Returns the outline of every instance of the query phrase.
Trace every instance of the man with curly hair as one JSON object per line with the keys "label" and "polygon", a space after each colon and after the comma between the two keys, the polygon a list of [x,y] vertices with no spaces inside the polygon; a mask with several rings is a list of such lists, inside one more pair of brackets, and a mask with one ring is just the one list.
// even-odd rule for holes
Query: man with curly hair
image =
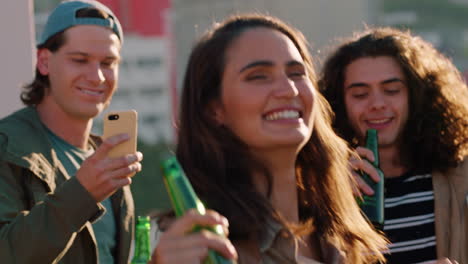
{"label": "man with curly hair", "polygon": [[[372,128],[378,130],[380,166],[385,176],[385,221],[383,230],[391,242],[387,256],[388,263],[420,263],[430,261],[468,263],[468,160],[468,89],[459,72],[450,60],[435,49],[431,44],[410,33],[391,28],[373,28],[359,33],[339,46],[324,62],[319,85],[322,92],[329,102],[335,113],[334,125],[336,132],[349,142],[363,159],[350,160],[353,169],[368,173],[374,181],[378,181],[377,172],[367,160],[373,160],[372,151],[363,147],[366,130]],[[358,187],[357,194],[373,195],[373,191],[356,172],[355,177]]]}

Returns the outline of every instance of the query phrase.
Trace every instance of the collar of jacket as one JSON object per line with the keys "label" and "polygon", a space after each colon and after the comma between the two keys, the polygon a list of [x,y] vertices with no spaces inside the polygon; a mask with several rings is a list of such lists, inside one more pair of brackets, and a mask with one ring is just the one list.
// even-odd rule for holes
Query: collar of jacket
{"label": "collar of jacket", "polygon": [[[269,218],[265,226],[265,230],[260,237],[259,241],[261,254],[264,255],[272,254],[274,255],[279,254],[296,263],[296,253],[298,249],[298,238],[280,223],[272,218]],[[321,253],[324,261],[324,263],[329,263],[333,264],[338,263],[344,263],[346,254],[335,246],[324,237],[320,237],[319,240]],[[279,251],[277,252],[271,252],[273,251]]]}
{"label": "collar of jacket", "polygon": [[[55,189],[55,174],[59,172],[66,178],[70,178],[57,156],[47,135],[47,131],[40,119],[38,113],[34,107],[25,107],[3,119],[0,122],[0,152],[3,160],[13,164],[27,169],[48,184],[52,191]],[[92,136],[93,140],[96,140],[96,137]]]}

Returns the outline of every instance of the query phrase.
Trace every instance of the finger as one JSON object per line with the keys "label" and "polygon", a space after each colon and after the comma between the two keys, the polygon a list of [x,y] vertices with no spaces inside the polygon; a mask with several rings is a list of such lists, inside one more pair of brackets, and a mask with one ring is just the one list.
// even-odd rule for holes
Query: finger
{"label": "finger", "polygon": [[237,259],[237,253],[234,247],[228,239],[224,237],[215,234],[211,232],[206,230],[203,230],[198,234],[197,235],[202,242],[202,244],[215,251],[223,256],[228,259]]}
{"label": "finger", "polygon": [[358,183],[358,179],[360,176],[356,171],[352,171],[352,177],[353,175],[351,182],[352,191],[354,196],[357,197],[362,196],[362,194],[359,187]]}
{"label": "finger", "polygon": [[221,214],[216,211],[211,209],[207,209],[206,211],[206,215],[210,215],[215,218],[222,223],[219,223],[223,225],[229,226],[229,223],[226,217],[222,216]]}
{"label": "finger", "polygon": [[228,259],[237,259],[237,252],[235,248],[232,244],[226,237],[220,236],[208,231],[205,230],[200,233],[205,236],[206,241],[209,248],[214,250],[223,256]]}
{"label": "finger", "polygon": [[107,157],[109,151],[116,146],[128,140],[129,140],[130,136],[125,133],[121,133],[123,134],[118,134],[110,137],[104,140],[96,150],[92,156],[95,159],[99,160],[103,159]]}
{"label": "finger", "polygon": [[379,182],[381,180],[377,170],[374,166],[367,161],[365,160],[363,160],[359,167],[365,173],[375,182]]}
{"label": "finger", "polygon": [[114,182],[114,188],[115,190],[124,186],[130,185],[132,183],[132,179],[129,177],[125,177],[123,178],[115,179]]}
{"label": "finger", "polygon": [[222,226],[223,233],[227,238],[229,235],[229,227],[227,226]]}
{"label": "finger", "polygon": [[187,233],[191,231],[195,225],[207,226],[211,226],[219,224],[226,226],[228,225],[227,219],[219,214],[213,211],[207,211],[205,215],[201,215],[193,209],[188,211],[185,215],[175,221],[173,225],[165,232],[172,236],[179,236]]}
{"label": "finger", "polygon": [[436,263],[439,264],[458,264],[458,262],[454,260],[448,258],[444,258],[442,259],[438,259]]}
{"label": "finger", "polygon": [[116,190],[123,187],[131,184],[132,180],[129,176],[124,178],[114,179],[110,182],[109,182],[104,186],[102,186],[99,190],[99,196],[103,199],[99,199],[96,201],[101,201],[113,194]]}
{"label": "finger", "polygon": [[[198,248],[202,247],[207,249],[209,248],[217,252],[226,258],[230,259],[237,258],[237,253],[234,247],[228,239],[224,237],[215,234],[207,230],[201,230],[200,232],[184,235],[184,239],[173,240],[173,242],[177,241],[177,243],[172,243],[173,248],[168,249],[175,252],[180,252],[188,250],[186,249]],[[207,256],[206,254],[198,256],[203,259]]]}
{"label": "finger", "polygon": [[356,151],[362,159],[363,158],[370,160],[368,161],[374,162],[375,159],[372,151],[369,149],[362,147],[358,147],[357,146]]}
{"label": "finger", "polygon": [[439,259],[435,261],[434,262],[434,263],[439,264],[448,264],[452,263],[448,260],[450,259],[444,258],[443,259]]}
{"label": "finger", "polygon": [[380,177],[377,170],[368,160],[355,158],[353,158],[353,157],[349,159],[349,164],[354,171],[361,171],[369,175],[371,179],[375,182],[379,182],[380,181]]}
{"label": "finger", "polygon": [[354,157],[349,159],[349,164],[352,170],[357,171],[355,170],[360,170],[362,166],[363,160],[359,158],[354,158]]}
{"label": "finger", "polygon": [[111,171],[126,167],[130,166],[129,165],[138,163],[142,160],[143,156],[141,152],[137,152],[133,154],[129,154],[121,157],[115,158],[108,158],[104,159],[102,163],[98,166],[100,167],[105,171]]}
{"label": "finger", "polygon": [[368,185],[366,183],[357,173],[356,178],[355,178],[359,188],[365,195],[373,195],[374,193],[373,189]]}
{"label": "finger", "polygon": [[160,264],[166,264],[164,263],[172,264],[180,263],[195,264],[200,264],[208,254],[208,247],[197,247],[195,248],[186,249],[176,252],[176,251],[164,253],[157,252],[156,259],[158,260],[154,263]]}
{"label": "finger", "polygon": [[153,255],[153,260],[157,259],[156,263],[192,263],[188,261],[198,260],[202,260],[206,258],[208,254],[208,247],[226,258],[231,259],[237,259],[237,253],[234,247],[229,240],[222,236],[217,235],[207,230],[201,230],[201,232],[184,234],[175,237],[169,236],[166,231],[161,237],[160,241]]}
{"label": "finger", "polygon": [[116,179],[128,177],[133,177],[137,172],[141,171],[142,166],[141,163],[135,163],[128,166],[124,167],[108,172],[110,178],[112,179]]}
{"label": "finger", "polygon": [[[161,239],[158,245],[153,254],[151,263],[157,264],[174,263],[200,263],[208,254],[208,247],[202,245],[189,248],[181,248],[173,246],[181,243],[180,239],[167,242]],[[167,245],[169,242],[169,246]]]}

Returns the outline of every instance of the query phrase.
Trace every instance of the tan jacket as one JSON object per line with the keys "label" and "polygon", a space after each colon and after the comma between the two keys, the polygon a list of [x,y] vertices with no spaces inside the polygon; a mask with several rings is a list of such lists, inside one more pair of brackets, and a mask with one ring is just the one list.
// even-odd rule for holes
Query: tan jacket
{"label": "tan jacket", "polygon": [[[260,248],[246,243],[234,243],[239,256],[238,264],[242,264],[319,264],[320,262],[295,255],[298,250],[298,242],[290,232],[283,228],[281,224],[272,220],[268,222],[265,229],[266,231],[260,239]],[[345,253],[339,250],[326,241],[322,240],[320,241],[321,249],[321,253],[325,264],[340,264],[345,263]]]}
{"label": "tan jacket", "polygon": [[461,264],[468,264],[468,159],[465,159],[458,167],[451,169],[445,173],[433,172],[433,180],[435,207],[435,218],[437,249],[437,254],[438,258],[447,257],[451,259],[456,260]]}
{"label": "tan jacket", "polygon": [[[298,241],[294,238],[290,232],[283,228],[281,224],[271,219],[266,225],[264,231],[263,235],[260,239],[259,245],[248,242],[233,242],[238,254],[238,259],[237,264],[321,264],[321,262],[295,255],[298,248]],[[339,250],[326,241],[321,240],[321,253],[325,264],[341,264],[346,263],[345,253]],[[164,231],[168,229],[175,219],[168,214],[157,218],[156,238],[159,238]]]}

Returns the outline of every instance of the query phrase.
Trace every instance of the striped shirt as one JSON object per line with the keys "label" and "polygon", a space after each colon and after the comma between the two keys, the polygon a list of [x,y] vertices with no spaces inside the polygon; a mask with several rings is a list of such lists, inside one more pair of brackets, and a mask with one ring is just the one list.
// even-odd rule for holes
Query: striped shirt
{"label": "striped shirt", "polygon": [[436,259],[436,244],[434,218],[434,197],[431,174],[417,175],[412,175],[408,173],[396,178],[385,178],[385,216],[384,231],[391,243],[389,246],[389,252],[386,256],[389,264],[396,263],[400,264],[409,263],[426,263]]}

